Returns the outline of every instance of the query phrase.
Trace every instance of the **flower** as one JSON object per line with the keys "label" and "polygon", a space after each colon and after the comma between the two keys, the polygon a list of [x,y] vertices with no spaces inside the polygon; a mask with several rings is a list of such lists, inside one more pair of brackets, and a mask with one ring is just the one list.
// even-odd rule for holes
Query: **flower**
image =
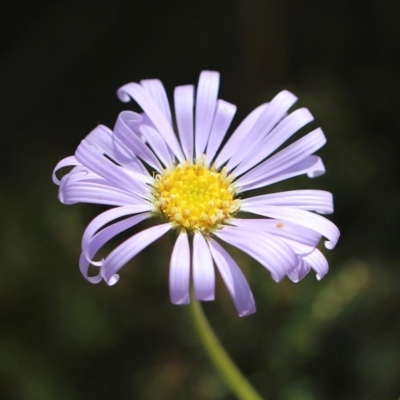
{"label": "flower", "polygon": [[[298,130],[314,119],[306,108],[287,113],[297,99],[290,91],[282,91],[268,103],[263,104],[250,113],[232,134],[225,145],[221,145],[236,111],[236,106],[218,98],[219,72],[202,71],[195,96],[194,85],[176,87],[174,93],[175,120],[179,137],[173,131],[174,122],[165,90],[161,82],[155,79],[126,84],[118,90],[118,96],[124,103],[134,99],[143,110],[143,114],[127,111],[120,112],[113,131],[102,125],[97,126],[79,145],[74,155],[61,160],[54,169],[53,180],[59,187],[59,200],[65,204],[84,202],[115,206],[93,219],[85,230],[82,240],[82,251],[79,263],[82,274],[91,283],[105,282],[111,286],[119,280],[118,271],[141,250],[169,231],[174,231],[176,238],[170,261],[169,282],[171,302],[175,304],[190,303],[189,291],[191,270],[195,298],[204,301],[215,300],[215,264],[225,283],[240,317],[255,312],[255,302],[248,283],[238,265],[218,241],[226,242],[248,254],[269,270],[273,279],[279,281],[286,276],[297,283],[313,268],[319,280],[328,272],[328,263],[316,246],[324,235],[326,247],[332,249],[341,235],[334,224],[318,214],[333,213],[332,193],[319,190],[297,190],[246,197],[245,193],[302,174],[315,177],[326,172],[321,159],[313,154],[327,142],[319,127],[281,150],[276,150]],[[117,247],[103,260],[95,261],[94,257],[101,247],[113,237],[150,217],[158,217],[161,223],[135,234]],[[73,167],[60,181],[56,176],[56,171],[67,166]],[[99,274],[89,277],[89,265],[98,266]],[[242,213],[251,213],[253,218],[241,218]]]}

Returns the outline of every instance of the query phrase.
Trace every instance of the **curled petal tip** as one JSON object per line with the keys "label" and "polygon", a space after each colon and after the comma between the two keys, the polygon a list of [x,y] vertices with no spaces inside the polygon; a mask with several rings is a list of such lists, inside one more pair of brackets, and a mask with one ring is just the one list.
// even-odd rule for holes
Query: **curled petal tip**
{"label": "curled petal tip", "polygon": [[278,283],[279,282],[282,280],[282,277],[281,277],[276,274],[272,272],[271,274],[271,278],[276,282]]}
{"label": "curled petal tip", "polygon": [[202,301],[214,301],[215,300],[215,296],[213,295],[211,296],[210,296],[206,298],[202,299]]}
{"label": "curled petal tip", "polygon": [[240,318],[241,317],[245,317],[253,314],[256,313],[256,308],[254,304],[253,306],[248,309],[243,311],[238,314]]}
{"label": "curled petal tip", "polygon": [[334,243],[330,241],[325,241],[324,244],[327,249],[331,250],[335,248],[335,243]]}
{"label": "curled petal tip", "polygon": [[175,299],[171,299],[171,302],[176,305],[186,305],[190,304],[190,297],[186,296],[181,298]]}
{"label": "curled petal tip", "polygon": [[286,90],[282,90],[278,95],[284,96],[289,99],[293,99],[291,100],[296,101],[298,100],[298,97],[288,90],[284,89]]}
{"label": "curled petal tip", "polygon": [[130,97],[124,89],[126,85],[123,86],[117,90],[117,96],[119,100],[125,103],[129,102],[131,99]]}
{"label": "curled petal tip", "polygon": [[106,279],[106,283],[110,286],[113,286],[114,285],[119,281],[120,277],[118,274],[116,274],[112,275],[107,281]]}

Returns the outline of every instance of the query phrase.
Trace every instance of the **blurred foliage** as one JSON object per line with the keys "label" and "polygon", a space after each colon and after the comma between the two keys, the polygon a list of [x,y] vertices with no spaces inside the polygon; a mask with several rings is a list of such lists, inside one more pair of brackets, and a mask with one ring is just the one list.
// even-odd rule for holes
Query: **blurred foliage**
{"label": "blurred foliage", "polygon": [[327,166],[327,175],[316,180],[300,178],[272,186],[271,191],[295,188],[321,188],[334,192],[337,213],[332,217],[343,233],[336,250],[326,253],[332,270],[320,283],[311,275],[296,285],[287,280],[276,285],[262,267],[236,249],[230,248],[252,285],[258,308],[256,315],[239,319],[220,279],[215,302],[204,304],[205,311],[222,342],[239,366],[266,399],[289,400],[355,400],[398,399],[400,395],[400,354],[399,235],[400,218],[398,178],[400,170],[398,153],[400,68],[397,58],[400,45],[400,3],[393,0],[358,2],[336,2],[259,0],[186,2],[182,0],[160,1],[95,0],[17,1],[1,5],[0,111],[2,127],[0,202],[2,277],[0,284],[0,398],[6,400],[116,400],[134,399],[179,400],[232,399],[202,351],[190,325],[186,308],[170,305],[168,294],[168,267],[171,245],[165,237],[146,249],[123,269],[121,281],[114,287],[86,283],[77,268],[81,236],[89,220],[104,208],[90,205],[64,206],[58,203],[49,175],[59,159],[73,153],[80,140],[99,122],[112,126],[119,111],[129,106],[119,103],[113,94],[121,84],[146,78],[161,77],[170,94],[176,84],[195,83],[202,68],[222,71],[221,97],[239,106],[234,126],[258,103],[269,100],[279,89],[288,88],[299,96],[299,106],[309,107],[328,137],[328,144],[320,152]]}

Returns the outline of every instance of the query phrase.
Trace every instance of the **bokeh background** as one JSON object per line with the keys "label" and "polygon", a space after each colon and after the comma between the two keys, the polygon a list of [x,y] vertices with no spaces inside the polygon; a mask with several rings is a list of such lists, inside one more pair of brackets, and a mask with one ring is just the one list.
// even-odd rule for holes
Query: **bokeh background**
{"label": "bokeh background", "polygon": [[81,139],[100,122],[111,127],[122,109],[135,109],[135,104],[121,104],[114,93],[121,84],[146,78],[161,78],[170,94],[176,85],[196,83],[201,69],[219,70],[222,75],[220,97],[238,106],[234,126],[256,106],[286,87],[299,96],[298,106],[308,106],[329,140],[319,153],[325,161],[328,173],[316,180],[299,178],[271,187],[271,191],[298,188],[319,188],[334,192],[336,212],[331,218],[340,228],[343,235],[335,251],[325,251],[332,270],[320,283],[312,273],[297,285],[286,280],[276,285],[264,269],[239,251],[232,250],[251,283],[259,310],[254,316],[239,319],[222,283],[218,282],[217,301],[203,305],[208,318],[235,361],[266,400],[397,400],[400,396],[400,206],[399,177],[400,89],[400,2],[393,0],[337,1],[297,0],[205,0],[199,2],[180,0],[17,0],[0,5],[0,124],[1,128],[0,235],[1,274],[0,283],[0,400],[128,400],[194,400],[233,399],[206,358],[193,331],[186,307],[171,306],[168,295],[168,266],[171,246],[167,239],[161,239],[137,256],[124,270],[117,286],[91,285],[82,278],[77,268],[81,236],[88,221],[105,208],[91,205],[64,206],[57,201],[57,189],[51,182],[51,170],[60,159],[73,153]]}

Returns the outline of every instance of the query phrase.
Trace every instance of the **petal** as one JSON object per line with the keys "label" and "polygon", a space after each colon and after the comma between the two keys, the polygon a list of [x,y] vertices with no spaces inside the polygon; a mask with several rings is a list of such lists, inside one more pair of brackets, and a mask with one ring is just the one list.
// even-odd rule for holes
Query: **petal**
{"label": "petal", "polygon": [[173,165],[173,157],[172,157],[168,147],[165,142],[163,138],[156,129],[148,125],[141,125],[140,131],[143,135],[148,143],[152,148],[154,152],[166,167],[171,168]]}
{"label": "petal", "polygon": [[[322,235],[307,228],[291,223],[274,219],[239,219],[235,218],[230,221],[232,225],[249,230],[253,231],[255,230],[265,232],[278,237],[282,241],[298,256],[298,262],[304,264],[302,258],[303,257],[313,252],[321,239]],[[301,265],[295,268],[295,269],[299,269]]]}
{"label": "petal", "polygon": [[210,136],[208,142],[206,153],[207,162],[210,164],[221,144],[236,112],[237,107],[234,105],[222,100],[218,100],[217,107],[211,130]]}
{"label": "petal", "polygon": [[103,154],[107,154],[111,158],[115,159],[115,154],[113,149],[112,138],[113,133],[110,129],[103,125],[99,125],[93,129],[85,138],[88,141],[93,145]]}
{"label": "petal", "polygon": [[215,299],[215,273],[212,259],[210,251],[205,239],[201,233],[195,232],[193,239],[193,279],[195,299],[203,301],[210,301]]}
{"label": "petal", "polygon": [[211,253],[215,263],[222,277],[234,303],[237,311],[240,317],[247,316],[256,312],[255,302],[249,285],[240,268],[230,255],[213,239],[209,239],[208,242]]}
{"label": "petal", "polygon": [[171,126],[172,126],[172,121],[171,112],[166,92],[164,87],[161,81],[157,79],[151,79],[147,80],[143,80],[139,82],[149,94]]}
{"label": "petal", "polygon": [[146,201],[135,196],[120,189],[118,189],[110,185],[105,180],[104,183],[90,182],[68,179],[63,185],[59,192],[59,200],[64,204],[86,203],[121,206],[136,204],[146,204]]}
{"label": "petal", "polygon": [[339,230],[332,222],[321,216],[308,211],[289,207],[269,206],[262,206],[245,204],[241,207],[241,211],[249,212],[271,218],[279,219],[297,224],[313,230],[324,236],[329,240],[325,242],[325,246],[329,249],[333,249],[338,241],[340,234]]}
{"label": "petal", "polygon": [[85,231],[82,238],[82,244],[81,242],[82,249],[89,262],[93,263],[88,250],[89,244],[96,232],[100,230],[103,226],[114,220],[128,215],[141,213],[151,211],[151,205],[132,205],[128,206],[114,208],[106,211],[102,213],[96,217],[90,222]]}
{"label": "petal", "polygon": [[230,224],[241,228],[266,232],[292,242],[297,242],[307,247],[306,253],[310,253],[315,248],[321,239],[322,235],[310,229],[304,227],[297,224],[275,219],[248,219],[234,218],[230,220]]}
{"label": "petal", "polygon": [[[125,149],[120,149],[121,151],[130,152],[135,156],[139,157],[149,165],[158,171],[162,171],[163,168],[154,154],[134,131],[140,129],[137,125],[137,114],[130,111],[122,111],[119,115],[114,128],[114,134],[116,139],[117,139],[125,145]],[[115,142],[115,146],[118,147],[119,142]]]}
{"label": "petal", "polygon": [[169,277],[170,297],[172,304],[190,304],[189,286],[190,282],[190,250],[188,237],[186,233],[181,233],[176,240],[172,254],[170,264]]}
{"label": "petal", "polygon": [[87,246],[81,254],[79,262],[80,271],[87,280],[92,283],[99,283],[102,279],[101,274],[91,277],[88,276],[88,271],[90,263],[87,258],[92,259],[102,246],[109,241],[109,240],[123,231],[132,227],[150,216],[149,212],[148,213],[140,214],[134,216],[118,222],[105,228],[99,232],[88,242]]}
{"label": "petal", "polygon": [[279,173],[298,163],[315,152],[326,143],[326,139],[321,129],[318,128],[295,142],[260,164],[256,167],[239,178],[235,183],[239,186],[248,185],[262,179]]}
{"label": "petal", "polygon": [[285,90],[276,95],[271,101],[247,134],[244,142],[241,147],[236,148],[236,150],[233,154],[227,165],[228,171],[232,169],[248,156],[251,156],[251,149],[256,147],[262,140],[286,114],[287,110],[297,101],[297,97],[290,92]]}
{"label": "petal", "polygon": [[165,224],[159,225],[147,229],[135,235],[124,242],[111,252],[103,262],[100,273],[105,281],[110,284],[117,278],[116,273],[129,261],[137,254],[146,247],[163,235],[173,227],[169,222]]}
{"label": "petal", "polygon": [[[70,172],[70,173],[63,177],[61,182],[60,189],[61,190],[67,185],[72,182],[94,183],[108,186],[112,189],[126,193],[130,194],[132,196],[136,196],[118,186],[118,184],[110,181],[100,176],[85,166],[81,165],[76,165]],[[138,196],[134,198],[140,199]],[[143,198],[141,202],[143,204]]]}
{"label": "petal", "polygon": [[[148,171],[145,167],[142,162],[132,150],[131,150],[114,134],[112,137],[112,144],[114,152],[114,157],[112,157],[116,162],[118,164],[122,166],[127,169],[127,173],[129,173],[131,169],[132,171],[151,177]],[[132,144],[129,145],[132,147]]]}
{"label": "petal", "polygon": [[90,264],[86,257],[84,253],[82,252],[79,259],[79,268],[82,274],[87,281],[93,284],[95,284],[100,283],[103,279],[99,272],[98,274],[97,274],[93,276],[89,276],[89,268]]}
{"label": "petal", "polygon": [[234,172],[236,176],[238,176],[247,171],[269,156],[271,154],[288,139],[295,133],[304,126],[309,123],[314,119],[308,109],[303,108],[295,111],[286,117],[260,142],[251,143],[247,155],[240,164],[236,167]]}
{"label": "petal", "polygon": [[53,171],[52,178],[53,182],[57,185],[61,185],[61,180],[58,179],[56,175],[57,171],[65,167],[80,165],[80,164],[75,157],[76,156],[70,156],[63,159],[59,162],[57,164]]}
{"label": "petal", "polygon": [[307,157],[303,160],[296,164],[274,175],[268,175],[253,182],[240,187],[240,191],[243,192],[266,186],[278,182],[300,175],[307,174],[308,177],[313,178],[321,175],[325,173],[325,168],[322,161],[318,156],[313,155]]}
{"label": "petal", "polygon": [[303,279],[309,272],[311,270],[311,266],[302,259],[301,260],[301,261],[298,267],[297,267],[291,272],[287,275],[289,279],[296,283]]}
{"label": "petal", "polygon": [[[157,79],[151,79],[149,80],[143,80],[140,82],[141,84],[152,98],[157,105],[160,111],[165,117],[169,123],[171,127],[173,126],[172,119],[171,111],[167,95],[164,87],[161,81]],[[173,159],[175,158],[174,154],[170,148],[166,144],[164,140],[161,141],[165,144],[165,149],[164,146],[159,150],[166,151],[168,155],[167,160],[172,160],[168,163],[172,166]],[[144,113],[145,119],[150,121],[149,117]],[[155,129],[157,128],[151,123],[151,127]],[[153,148],[156,154],[159,155],[159,153]],[[157,133],[162,139],[162,135],[157,132]]]}
{"label": "petal", "polygon": [[317,212],[321,214],[328,214],[333,213],[333,197],[330,192],[319,190],[295,190],[293,191],[281,192],[252,197],[247,199],[241,200],[241,204],[247,204],[261,206],[285,206],[298,208]]}
{"label": "petal", "polygon": [[136,83],[129,83],[118,89],[117,93],[121,101],[126,102],[130,100],[129,96],[133,98],[139,105],[147,115],[160,133],[164,137],[165,141],[179,160],[179,161],[183,163],[185,159],[177,139],[170,124],[158,107],[152,98],[143,87]]}
{"label": "petal", "polygon": [[297,266],[299,261],[296,255],[283,241],[276,237],[265,232],[253,231],[231,226],[227,226],[220,230],[217,230],[214,234],[222,240],[238,248],[251,256],[271,272],[272,279],[279,282],[285,275],[293,270]]}
{"label": "petal", "polygon": [[[118,146],[115,145],[115,138],[112,131],[104,125],[99,125],[89,133],[85,138],[85,139],[97,148],[100,153],[106,155],[117,163],[136,172],[148,174],[146,170],[136,156],[123,145],[122,143],[118,142]],[[142,118],[139,114],[133,113],[136,117],[135,124],[139,126]]]}
{"label": "petal", "polygon": [[193,149],[194,145],[193,143],[194,139],[193,122],[194,93],[194,86],[190,85],[180,86],[175,88],[174,97],[176,120],[180,139],[183,151],[187,159],[193,160]]}
{"label": "petal", "polygon": [[214,71],[202,71],[200,75],[197,91],[196,99],[195,130],[195,143],[196,159],[199,160],[204,153],[210,133],[216,108],[219,85],[219,73]]}
{"label": "petal", "polygon": [[216,157],[216,164],[221,167],[226,161],[230,159],[237,149],[241,147],[247,136],[249,132],[266,108],[269,103],[266,103],[261,105],[251,112],[240,124],[233,133],[229,139],[226,144],[221,150],[220,154]]}
{"label": "petal", "polygon": [[88,142],[84,139],[77,148],[75,155],[76,159],[96,174],[137,196],[145,196],[148,192],[148,186],[144,183],[151,182],[151,177],[131,171],[129,173],[122,167],[115,164],[106,157],[100,153]]}
{"label": "petal", "polygon": [[310,265],[312,269],[316,272],[316,276],[318,280],[320,280],[325,276],[329,269],[329,266],[327,261],[324,255],[317,249],[315,249],[312,253],[308,255],[303,257],[304,261]]}

